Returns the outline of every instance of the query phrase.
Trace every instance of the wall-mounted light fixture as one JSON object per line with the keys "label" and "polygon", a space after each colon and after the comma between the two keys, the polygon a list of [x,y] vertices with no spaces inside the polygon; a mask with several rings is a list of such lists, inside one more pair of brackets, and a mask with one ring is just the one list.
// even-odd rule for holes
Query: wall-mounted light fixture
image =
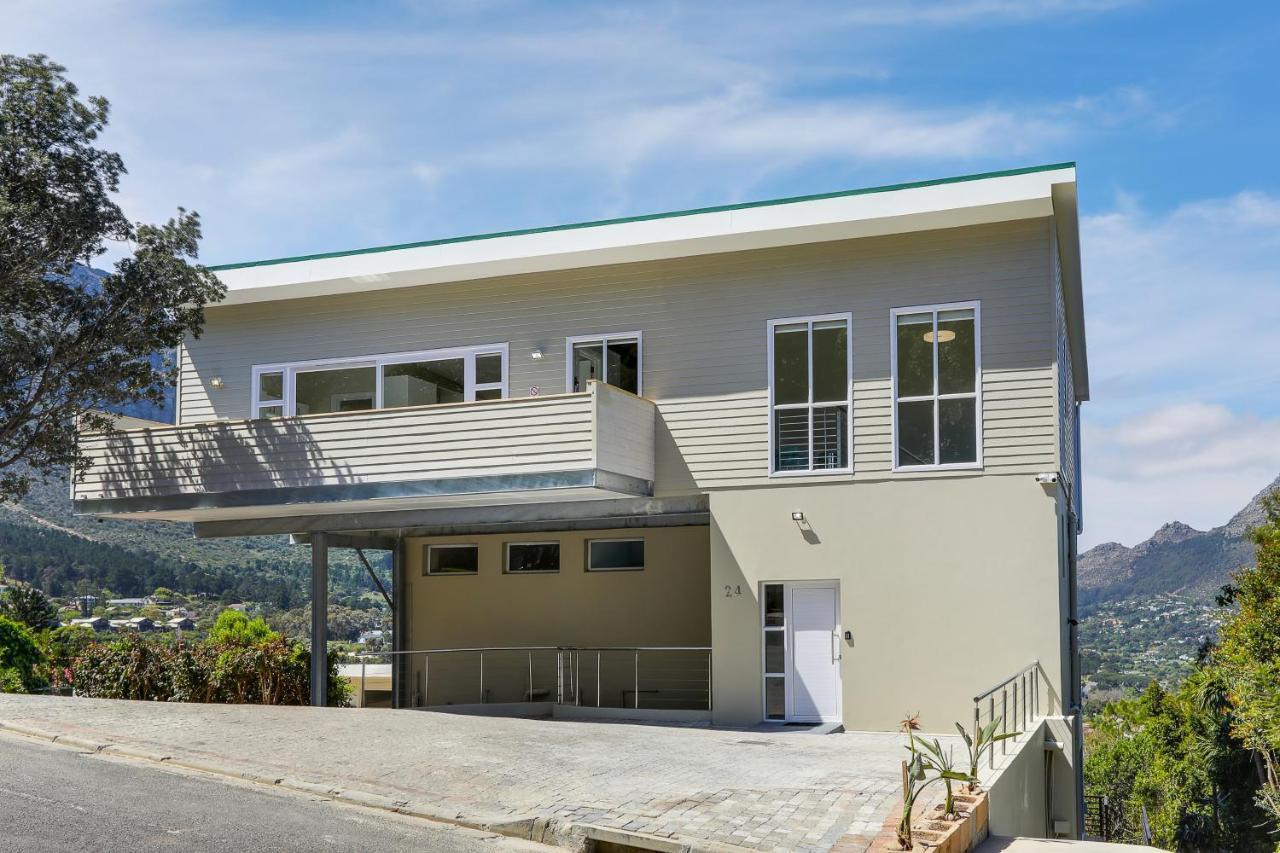
{"label": "wall-mounted light fixture", "polygon": [[543,352],[540,348],[536,348],[531,351],[530,355],[533,360],[539,360],[543,358]]}
{"label": "wall-mounted light fixture", "polygon": [[803,523],[805,520],[805,514],[801,511],[793,511],[791,514],[791,519],[798,523]]}
{"label": "wall-mounted light fixture", "polygon": [[211,378],[210,385],[214,390],[221,390],[224,386],[224,382],[221,376],[216,376]]}

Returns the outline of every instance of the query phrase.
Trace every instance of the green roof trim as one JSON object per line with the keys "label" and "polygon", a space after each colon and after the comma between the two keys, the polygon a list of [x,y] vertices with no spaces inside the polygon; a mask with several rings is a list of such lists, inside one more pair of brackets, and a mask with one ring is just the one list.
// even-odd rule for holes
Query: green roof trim
{"label": "green roof trim", "polygon": [[1058,163],[928,180],[732,204],[559,225],[530,228],[348,250],[246,262],[208,266],[211,271],[222,271],[369,254],[510,237],[697,215],[888,192],[1074,168],[1077,163],[1070,161]]}

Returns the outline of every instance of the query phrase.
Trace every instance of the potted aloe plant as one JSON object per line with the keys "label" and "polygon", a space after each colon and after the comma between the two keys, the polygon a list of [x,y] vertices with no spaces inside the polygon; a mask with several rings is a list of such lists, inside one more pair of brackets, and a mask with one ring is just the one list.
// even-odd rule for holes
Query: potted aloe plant
{"label": "potted aloe plant", "polygon": [[955,725],[966,745],[969,755],[969,773],[968,792],[973,793],[978,789],[978,768],[985,755],[994,748],[995,743],[1020,736],[1021,732],[1010,732],[995,734],[1002,721],[1002,717],[995,717],[985,727],[976,727],[972,737],[958,721]]}

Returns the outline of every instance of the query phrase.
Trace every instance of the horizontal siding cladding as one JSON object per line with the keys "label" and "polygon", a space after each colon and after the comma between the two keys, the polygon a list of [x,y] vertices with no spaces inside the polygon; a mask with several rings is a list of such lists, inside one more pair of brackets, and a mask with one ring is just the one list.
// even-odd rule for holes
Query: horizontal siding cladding
{"label": "horizontal siding cladding", "polygon": [[1058,465],[1069,494],[1075,494],[1076,454],[1074,407],[1075,403],[1073,370],[1066,316],[1065,299],[1055,231],[1050,238],[1051,257],[1050,266],[1052,275],[1055,313],[1056,361],[1056,392],[1058,407]]}
{"label": "horizontal siding cladding", "polygon": [[423,479],[590,469],[593,458],[592,396],[584,394],[541,399],[468,404],[293,419],[236,421],[88,436],[81,444],[93,463],[74,486],[74,498],[86,499],[309,486],[372,483]]}
{"label": "horizontal siding cladding", "polygon": [[605,471],[650,481],[655,479],[655,446],[654,429],[656,413],[654,404],[650,401],[600,383],[593,383],[592,390],[597,397],[595,432],[596,467]]}
{"label": "horizontal siding cladding", "polygon": [[[565,390],[565,337],[612,332],[643,331],[644,395],[658,403],[656,484],[662,493],[769,482],[766,335],[768,319],[851,311],[854,373],[853,448],[854,478],[887,476],[891,465],[890,308],[966,300],[981,300],[986,468],[996,473],[1042,468],[1055,457],[1054,308],[1049,285],[1047,219],[884,237],[347,295],[210,308],[206,334],[185,348],[182,376],[182,421],[248,416],[252,365],[509,342],[509,394],[514,397]],[[221,391],[208,390],[213,376],[224,379]]]}

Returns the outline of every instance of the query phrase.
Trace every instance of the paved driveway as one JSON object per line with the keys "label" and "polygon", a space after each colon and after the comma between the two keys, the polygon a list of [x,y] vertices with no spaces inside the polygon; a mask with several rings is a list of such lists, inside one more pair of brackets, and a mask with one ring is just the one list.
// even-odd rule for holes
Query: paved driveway
{"label": "paved driveway", "polygon": [[751,732],[638,724],[497,718],[410,711],[177,704],[1,695],[0,725],[58,734],[127,751],[299,787],[343,791],[395,803],[403,810],[481,827],[550,826],[556,833],[574,827],[603,827],[664,838],[703,849],[725,844],[767,850],[861,850],[874,837],[897,802],[903,739],[898,735],[857,733],[825,735]]}

